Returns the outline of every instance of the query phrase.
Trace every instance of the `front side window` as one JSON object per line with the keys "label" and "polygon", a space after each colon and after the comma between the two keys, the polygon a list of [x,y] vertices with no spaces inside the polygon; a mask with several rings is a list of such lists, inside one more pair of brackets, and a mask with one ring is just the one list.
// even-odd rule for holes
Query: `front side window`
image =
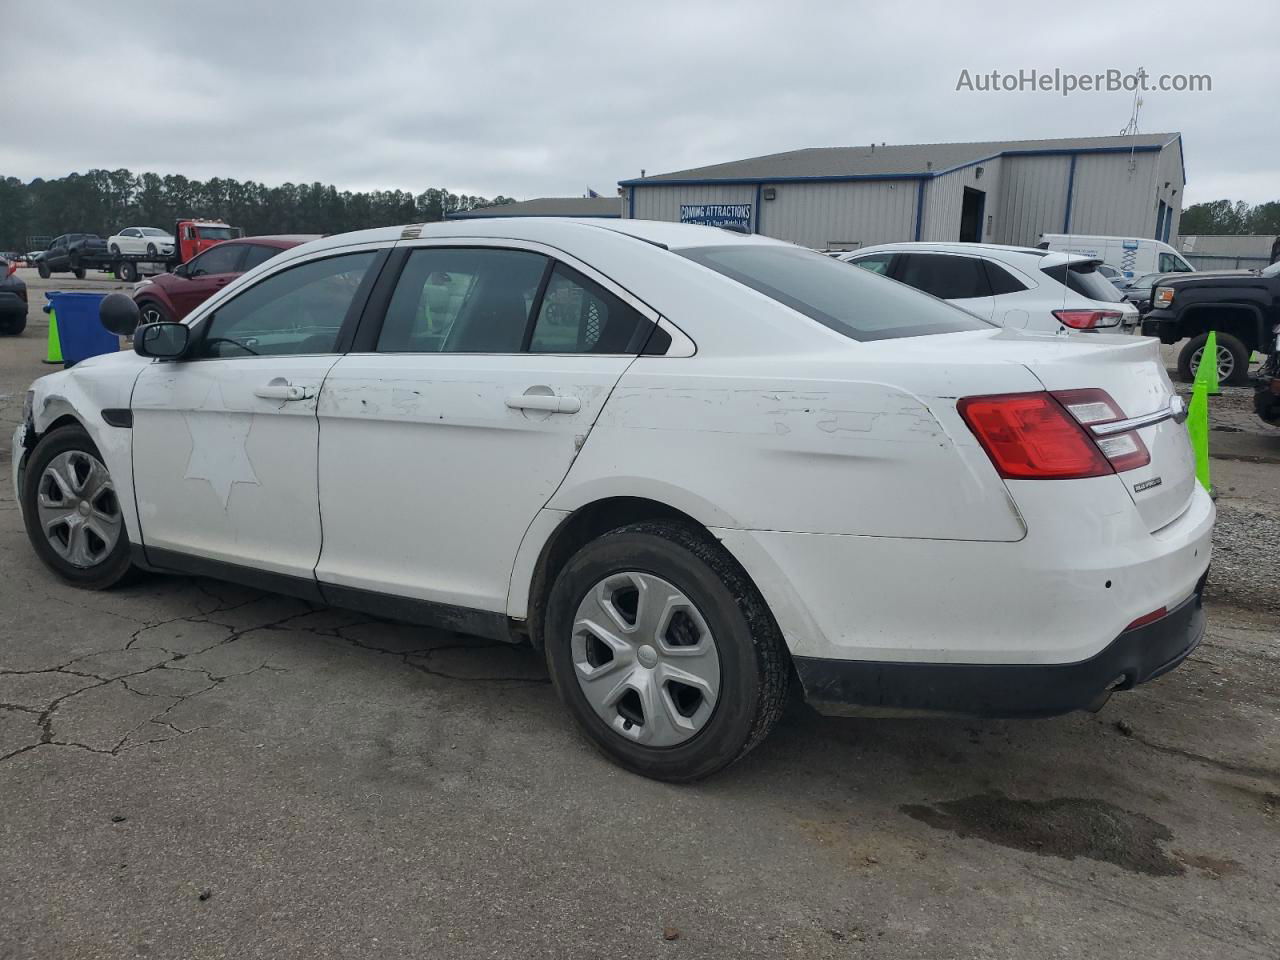
{"label": "front side window", "polygon": [[966,299],[991,296],[991,289],[981,260],[975,257],[914,253],[903,255],[903,262],[899,265],[896,279],[941,299]]}
{"label": "front side window", "polygon": [[894,254],[877,254],[850,261],[855,265],[870,272],[883,275],[888,273]]}
{"label": "front side window", "polygon": [[863,341],[992,329],[994,325],[954,307],[919,295],[916,291],[865,271],[848,269],[848,265],[817,253],[785,245],[746,243],[733,245],[693,248],[677,251],[681,255],[754,290],[854,340]]}
{"label": "front side window", "polygon": [[335,350],[338,336],[346,316],[377,253],[368,251],[312,261],[274,274],[249,288],[219,307],[204,324],[198,356],[209,358],[266,355],[297,355],[330,353]]}
{"label": "front side window", "polygon": [[531,312],[548,260],[538,253],[492,248],[417,248],[410,253],[389,304],[377,344],[378,352],[435,352],[508,354],[521,352]]}
{"label": "front side window", "polygon": [[1181,258],[1173,254],[1161,252],[1159,256],[1159,269],[1162,273],[1185,272],[1192,272],[1192,267]]}
{"label": "front side window", "polygon": [[644,345],[636,340],[648,333],[650,324],[641,314],[617,297],[577,271],[562,264],[557,264],[547,286],[529,346],[530,352],[567,354],[576,353],[615,354],[636,353]]}
{"label": "front side window", "polygon": [[245,247],[240,244],[223,244],[210,249],[192,260],[188,269],[188,276],[192,278],[203,276],[238,272]]}

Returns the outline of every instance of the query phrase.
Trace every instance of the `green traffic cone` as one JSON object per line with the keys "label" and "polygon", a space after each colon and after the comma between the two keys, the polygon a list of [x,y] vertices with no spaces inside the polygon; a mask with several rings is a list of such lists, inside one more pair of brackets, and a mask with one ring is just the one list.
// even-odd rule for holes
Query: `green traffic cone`
{"label": "green traffic cone", "polygon": [[1209,451],[1208,393],[1206,385],[1198,377],[1192,389],[1192,396],[1188,409],[1186,424],[1195,459],[1197,478],[1206,491],[1211,491]]}
{"label": "green traffic cone", "polygon": [[49,310],[49,330],[46,357],[43,362],[49,364],[60,364],[64,362],[61,351],[55,311]]}
{"label": "green traffic cone", "polygon": [[[1210,330],[1201,353],[1201,359],[1198,365],[1194,381],[1196,385],[1204,384],[1208,396],[1216,396],[1220,395],[1218,372],[1216,331]],[[1205,362],[1208,357],[1211,362]]]}

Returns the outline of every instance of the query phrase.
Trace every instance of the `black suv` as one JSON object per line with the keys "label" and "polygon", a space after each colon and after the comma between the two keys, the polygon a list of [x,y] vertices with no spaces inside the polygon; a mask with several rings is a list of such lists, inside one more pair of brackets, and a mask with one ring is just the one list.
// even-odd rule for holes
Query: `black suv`
{"label": "black suv", "polygon": [[27,318],[27,289],[24,281],[16,275],[17,263],[0,255],[0,335],[18,335],[25,329]]}
{"label": "black suv", "polygon": [[1249,381],[1249,361],[1253,350],[1269,355],[1275,347],[1275,328],[1280,322],[1280,262],[1260,271],[1188,274],[1180,277],[1169,276],[1158,281],[1152,293],[1152,310],[1143,317],[1142,332],[1167,344],[1189,339],[1178,356],[1178,374],[1185,381],[1193,380],[1209,330],[1217,331],[1219,382],[1231,385],[1247,385]]}
{"label": "black suv", "polygon": [[84,279],[87,262],[100,260],[107,255],[106,242],[96,234],[88,233],[69,233],[55,238],[37,264],[41,278],[48,278],[51,273],[60,272],[71,272],[79,279]]}

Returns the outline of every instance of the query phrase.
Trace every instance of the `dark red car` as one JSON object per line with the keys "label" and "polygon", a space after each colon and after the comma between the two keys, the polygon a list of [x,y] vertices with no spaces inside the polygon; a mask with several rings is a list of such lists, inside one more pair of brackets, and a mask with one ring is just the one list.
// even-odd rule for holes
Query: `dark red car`
{"label": "dark red car", "polygon": [[319,238],[319,235],[282,235],[251,237],[221,242],[175,268],[172,273],[161,274],[140,282],[134,287],[133,298],[138,305],[143,323],[181,320],[196,307],[234,279],[285,250]]}

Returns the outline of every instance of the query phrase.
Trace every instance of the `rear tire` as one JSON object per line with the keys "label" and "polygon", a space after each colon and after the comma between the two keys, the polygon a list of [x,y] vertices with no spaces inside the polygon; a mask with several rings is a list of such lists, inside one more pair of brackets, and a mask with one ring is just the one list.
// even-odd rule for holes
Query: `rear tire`
{"label": "rear tire", "polygon": [[118,278],[123,282],[132,283],[137,282],[139,274],[137,264],[132,261],[122,261],[119,266],[117,273]]}
{"label": "rear tire", "polygon": [[156,246],[152,243],[148,243],[146,248],[146,252],[148,256],[153,257],[157,256],[158,252]]}
{"label": "rear tire", "polygon": [[82,267],[77,266],[72,268],[72,272],[76,279],[82,280],[86,277],[86,269]]}
{"label": "rear tire", "polygon": [[110,254],[113,256],[119,256],[121,252],[119,246],[116,244],[112,244],[109,249]]}
{"label": "rear tire", "polygon": [[[1230,334],[1217,332],[1217,341],[1220,385],[1245,386],[1249,384],[1249,351],[1242,341]],[[1179,353],[1177,370],[1180,381],[1189,383],[1193,382],[1208,335],[1202,334],[1188,341]]]}
{"label": "rear tire", "polygon": [[24,523],[30,541],[40,561],[65,581],[81,589],[103,590],[121,583],[135,574],[118,494],[96,446],[83,428],[76,426],[56,429],[41,439],[32,452],[23,476],[22,505]]}
{"label": "rear tire", "polygon": [[766,604],[737,562],[718,544],[690,523],[651,521],[618,528],[585,545],[565,564],[550,593],[544,636],[548,666],[556,692],[594,746],[623,767],[646,777],[673,782],[693,781],[719,771],[744,756],[770,732],[785,705],[791,669],[782,635]]}
{"label": "rear tire", "polygon": [[0,335],[16,336],[21,334],[25,329],[27,321],[25,315],[5,320],[0,320]]}
{"label": "rear tire", "polygon": [[43,259],[37,262],[37,271],[39,276],[43,279],[49,279],[51,275],[50,269],[47,263]]}

